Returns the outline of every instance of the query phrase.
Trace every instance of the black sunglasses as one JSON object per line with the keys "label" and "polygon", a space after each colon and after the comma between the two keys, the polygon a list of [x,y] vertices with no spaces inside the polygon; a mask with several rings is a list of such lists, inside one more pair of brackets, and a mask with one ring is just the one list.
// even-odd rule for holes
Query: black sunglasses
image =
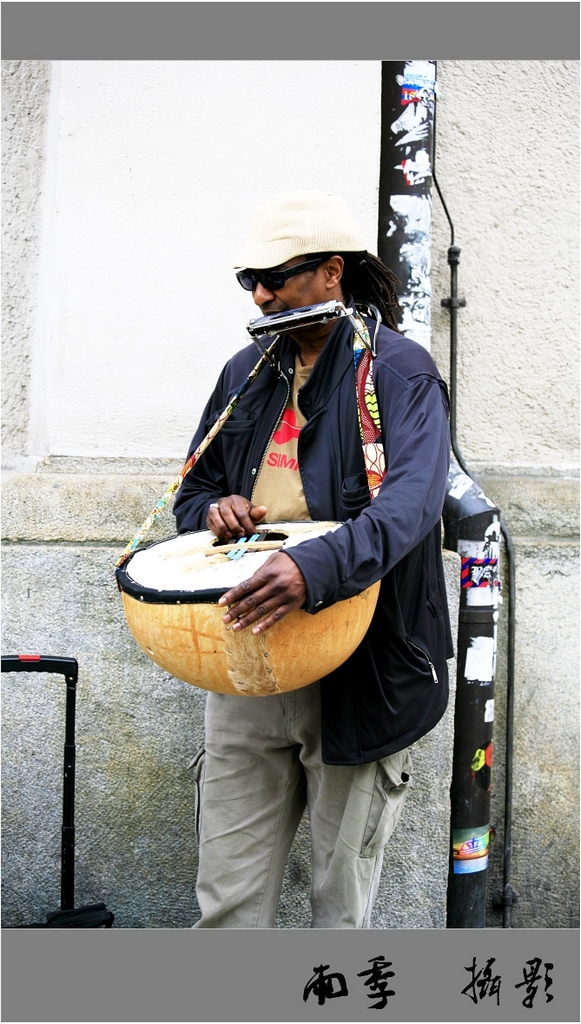
{"label": "black sunglasses", "polygon": [[289,278],[317,268],[329,257],[324,253],[311,258],[304,262],[283,270],[264,270],[244,269],[236,273],[236,277],[242,288],[248,291],[254,291],[259,281],[267,291],[276,291],[282,289]]}

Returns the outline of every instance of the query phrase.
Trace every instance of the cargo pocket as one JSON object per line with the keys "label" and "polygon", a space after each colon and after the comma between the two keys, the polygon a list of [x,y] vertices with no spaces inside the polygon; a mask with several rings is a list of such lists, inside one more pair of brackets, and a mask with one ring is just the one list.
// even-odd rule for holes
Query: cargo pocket
{"label": "cargo pocket", "polygon": [[373,794],[360,855],[368,858],[375,857],[386,845],[398,823],[411,782],[412,762],[410,749],[408,748],[378,760]]}
{"label": "cargo pocket", "polygon": [[203,789],[205,773],[205,748],[201,748],[196,754],[187,767],[193,771],[194,789],[194,822],[196,839],[199,844],[201,831],[202,801]]}

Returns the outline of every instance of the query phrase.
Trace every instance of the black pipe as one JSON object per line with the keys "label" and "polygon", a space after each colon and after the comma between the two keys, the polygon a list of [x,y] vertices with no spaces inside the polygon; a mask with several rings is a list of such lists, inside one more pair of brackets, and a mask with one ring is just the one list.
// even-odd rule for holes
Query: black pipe
{"label": "black pipe", "polygon": [[493,900],[494,909],[503,910],[503,928],[511,928],[511,907],[517,902],[518,896],[512,891],[511,878],[512,856],[512,810],[514,727],[514,708],[515,686],[516,586],[514,552],[511,535],[501,516],[500,522],[506,548],[509,566],[508,578],[509,590],[509,608],[508,621],[506,734],[505,799],[503,895]]}

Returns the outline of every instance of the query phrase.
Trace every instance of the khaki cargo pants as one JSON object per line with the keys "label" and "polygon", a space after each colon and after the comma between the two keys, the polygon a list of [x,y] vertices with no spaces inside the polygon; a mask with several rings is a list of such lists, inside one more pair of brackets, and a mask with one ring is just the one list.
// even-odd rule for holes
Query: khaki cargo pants
{"label": "khaki cargo pants", "polygon": [[195,928],[273,928],[287,857],[305,806],[309,814],[312,856],[312,928],[367,928],[380,878],[384,848],[399,819],[410,782],[411,756],[407,749],[368,765],[332,766],[322,763],[320,737],[320,692],[318,682],[292,693],[263,697],[241,697],[208,693],[206,713],[206,752],[196,765],[198,802],[199,866],[197,894],[202,916]]}

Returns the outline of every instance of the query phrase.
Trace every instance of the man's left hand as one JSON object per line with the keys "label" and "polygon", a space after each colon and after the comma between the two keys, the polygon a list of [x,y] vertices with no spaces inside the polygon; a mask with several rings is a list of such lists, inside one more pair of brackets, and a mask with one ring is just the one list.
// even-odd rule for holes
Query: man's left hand
{"label": "man's left hand", "polygon": [[265,632],[289,613],[303,607],[307,594],[304,577],[292,559],[281,551],[272,555],[254,575],[229,591],[220,599],[219,604],[229,606],[229,610],[223,617],[224,623],[239,631],[255,623],[252,632],[257,635]]}

